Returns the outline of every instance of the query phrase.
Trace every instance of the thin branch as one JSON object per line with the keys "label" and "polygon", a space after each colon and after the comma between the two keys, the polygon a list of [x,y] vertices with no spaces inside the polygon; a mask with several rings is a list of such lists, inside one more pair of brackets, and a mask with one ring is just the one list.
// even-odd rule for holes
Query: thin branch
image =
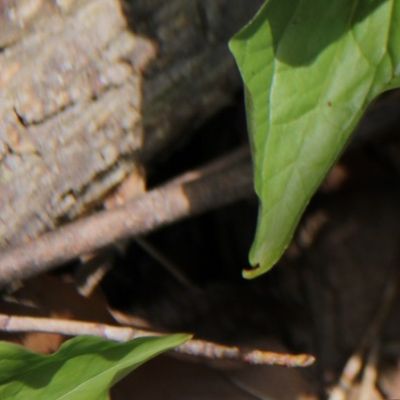
{"label": "thin branch", "polygon": [[337,384],[332,390],[328,400],[342,400],[346,398],[348,392],[363,368],[364,355],[367,350],[372,347],[378,342],[380,333],[384,324],[388,317],[399,289],[398,276],[398,272],[396,271],[393,276],[389,277],[388,282],[383,293],[379,308],[365,334],[356,350],[347,361]]}
{"label": "thin branch", "polygon": [[[68,336],[84,335],[97,336],[116,341],[125,341],[140,337],[157,336],[163,335],[161,333],[142,330],[129,327],[122,327],[96,323],[47,318],[41,318],[14,316],[0,314],[0,331],[9,332],[31,332],[56,333]],[[311,365],[314,361],[314,357],[306,354],[293,355],[257,350],[245,351],[235,346],[227,346],[201,340],[190,340],[178,347],[173,351],[186,355],[200,357],[213,360],[218,359],[231,360],[238,361],[250,364],[277,365],[289,367],[305,367]]]}
{"label": "thin branch", "polygon": [[193,291],[199,291],[199,289],[182,270],[179,266],[175,265],[169,258],[149,242],[143,238],[137,237],[135,241],[146,253],[156,261],[184,287]]}
{"label": "thin branch", "polygon": [[75,279],[77,286],[77,290],[83,297],[90,297],[104,277],[112,268],[115,254],[109,249],[107,249],[103,252],[93,253],[89,255],[85,255],[81,257],[81,264],[75,275]]}
{"label": "thin branch", "polygon": [[130,237],[144,234],[187,217],[199,214],[239,200],[252,194],[252,176],[248,150],[241,149],[202,168],[185,174],[162,186],[152,190],[115,209],[103,211],[66,225],[29,242],[3,251],[0,255],[0,285],[5,285],[17,279],[25,279],[39,274],[77,257],[100,249],[116,241]]}
{"label": "thin branch", "polygon": [[369,353],[364,370],[362,380],[360,387],[360,391],[358,395],[358,400],[370,400],[378,398],[377,387],[378,372],[379,350],[379,344],[378,342],[374,344]]}

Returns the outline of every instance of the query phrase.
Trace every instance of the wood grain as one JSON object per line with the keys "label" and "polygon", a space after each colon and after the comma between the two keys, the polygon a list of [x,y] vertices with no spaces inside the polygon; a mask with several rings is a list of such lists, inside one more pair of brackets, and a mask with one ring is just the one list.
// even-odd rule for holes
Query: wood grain
{"label": "wood grain", "polygon": [[0,247],[24,241],[89,211],[144,160],[148,162],[167,150],[170,143],[188,132],[228,102],[239,85],[238,74],[226,46],[229,36],[249,18],[260,4],[260,0],[227,0],[189,1],[132,0],[123,4],[116,0],[0,0]]}

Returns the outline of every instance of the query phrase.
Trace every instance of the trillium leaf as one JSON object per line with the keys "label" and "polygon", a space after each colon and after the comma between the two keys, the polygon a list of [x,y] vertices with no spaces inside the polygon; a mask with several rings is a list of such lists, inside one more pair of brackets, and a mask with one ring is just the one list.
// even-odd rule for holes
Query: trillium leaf
{"label": "trillium leaf", "polygon": [[62,345],[58,352],[51,355],[42,355],[31,352],[20,346],[5,342],[0,342],[0,398],[6,400],[10,399],[15,400],[92,400],[107,399],[110,387],[144,362],[163,352],[181,344],[191,337],[187,335],[170,335],[172,336],[142,338],[124,343],[110,341],[95,337],[77,337],[66,342]]}
{"label": "trillium leaf", "polygon": [[383,91],[400,86],[400,0],[268,0],[252,21],[231,39],[230,48],[236,59],[244,82],[249,131],[252,145],[255,174],[255,190],[261,201],[256,234],[249,258],[252,268],[243,272],[246,277],[251,278],[267,271],[278,261],[289,244],[301,216],[310,199],[333,164],[343,150],[350,136],[370,102]]}

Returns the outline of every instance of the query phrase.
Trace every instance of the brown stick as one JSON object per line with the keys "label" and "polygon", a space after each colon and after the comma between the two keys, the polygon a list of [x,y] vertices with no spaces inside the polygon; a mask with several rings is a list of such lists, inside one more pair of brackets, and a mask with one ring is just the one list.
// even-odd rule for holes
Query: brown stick
{"label": "brown stick", "polygon": [[[125,341],[140,337],[153,336],[158,336],[162,335],[161,333],[142,330],[130,327],[122,327],[96,323],[48,318],[41,318],[14,316],[0,314],[0,331],[11,332],[35,332],[56,333],[68,336],[85,335],[98,336],[106,339],[118,341]],[[239,361],[250,364],[274,365],[278,365],[290,367],[305,367],[311,365],[314,361],[314,357],[306,354],[292,355],[258,350],[244,351],[235,346],[227,346],[206,341],[200,340],[190,340],[175,349],[174,351],[182,354],[212,359],[221,359]]]}
{"label": "brown stick", "polygon": [[86,218],[81,219],[42,236],[28,243],[17,246],[4,251],[0,256],[0,285],[6,284],[16,279],[25,279],[53,268],[82,254],[89,253],[104,247],[115,241],[130,237],[144,234],[171,223],[233,202],[246,197],[252,193],[252,180],[251,165],[248,158],[248,151],[241,150],[195,171],[186,174],[129,202],[125,205],[111,210],[103,211]]}
{"label": "brown stick", "polygon": [[371,323],[356,350],[347,361],[344,367],[338,382],[332,390],[328,400],[341,400],[346,398],[347,393],[362,370],[364,363],[364,352],[378,342],[379,335],[385,322],[388,317],[399,289],[399,280],[397,270],[393,275],[389,277],[388,282],[383,293],[382,298],[377,311]]}
{"label": "brown stick", "polygon": [[149,242],[143,238],[136,238],[135,241],[146,253],[156,261],[172,276],[184,287],[194,291],[200,290],[190,278],[183,273],[181,268],[177,266],[172,262],[161,252]]}

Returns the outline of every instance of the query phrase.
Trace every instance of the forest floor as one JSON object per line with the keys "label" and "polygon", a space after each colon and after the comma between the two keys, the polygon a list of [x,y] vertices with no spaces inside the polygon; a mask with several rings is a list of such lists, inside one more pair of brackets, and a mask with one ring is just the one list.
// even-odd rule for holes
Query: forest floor
{"label": "forest floor", "polygon": [[[112,398],[117,400],[129,398],[175,400],[213,399],[224,400],[268,399],[281,400],[305,399],[356,400],[400,399],[400,297],[398,293],[400,254],[400,140],[392,135],[400,128],[400,121],[396,120],[381,133],[374,133],[372,139],[355,141],[333,169],[312,201],[284,258],[272,271],[255,280],[245,281],[240,272],[248,266],[247,255],[253,236],[257,214],[256,197],[169,226],[138,240],[132,240],[107,251],[107,257],[111,262],[104,271],[105,276],[98,284],[77,292],[77,272],[81,267],[79,262],[70,263],[60,270],[28,281],[2,302],[3,313],[68,318],[115,324],[120,322],[142,328],[165,332],[194,332],[196,337],[222,343],[292,353],[309,353],[316,357],[315,365],[307,368],[253,366],[222,360],[205,362],[192,357],[162,356],[150,362],[128,377],[114,388]],[[242,97],[238,96],[237,100],[171,150],[165,158],[149,164],[146,172],[150,188],[247,143]],[[36,334],[13,335],[14,339],[37,351],[49,352],[55,350],[63,339],[60,335]],[[391,94],[397,103],[399,95]]]}

